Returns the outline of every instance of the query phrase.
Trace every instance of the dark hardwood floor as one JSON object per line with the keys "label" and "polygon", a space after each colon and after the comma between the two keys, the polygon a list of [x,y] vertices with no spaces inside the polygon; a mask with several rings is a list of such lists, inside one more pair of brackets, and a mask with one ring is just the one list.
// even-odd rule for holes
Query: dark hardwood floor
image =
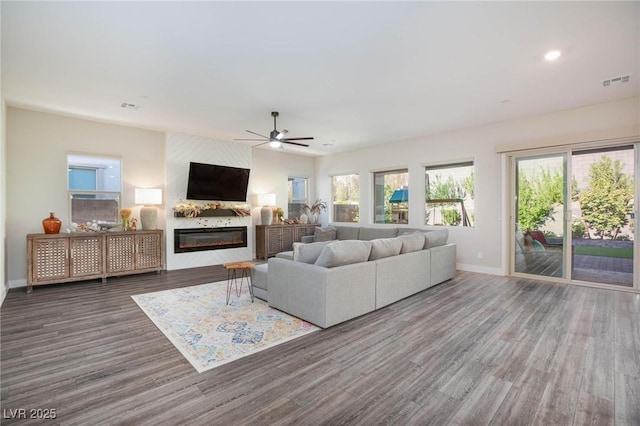
{"label": "dark hardwood floor", "polygon": [[[165,424],[169,425],[318,424],[512,425],[551,424],[640,425],[640,295],[621,292],[462,272],[454,279],[375,312],[331,328],[314,333],[214,369],[199,375],[129,297],[136,294],[227,279],[222,267],[211,267],[111,279],[108,283],[90,282],[37,287],[30,295],[24,289],[10,290],[1,309],[1,380],[2,424]],[[26,409],[26,415],[46,413],[29,411],[55,409],[55,420],[17,419],[18,409]]]}

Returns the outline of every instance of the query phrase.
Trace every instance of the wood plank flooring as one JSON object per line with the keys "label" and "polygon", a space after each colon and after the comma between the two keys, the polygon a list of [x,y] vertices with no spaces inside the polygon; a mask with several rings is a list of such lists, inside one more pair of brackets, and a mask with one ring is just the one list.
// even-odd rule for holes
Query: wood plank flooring
{"label": "wood plank flooring", "polygon": [[[463,272],[450,281],[372,313],[334,327],[311,334],[220,367],[198,374],[131,299],[131,295],[227,279],[225,270],[218,266],[110,279],[108,283],[90,282],[38,287],[29,295],[22,288],[10,291],[1,309],[1,382],[2,424],[47,424],[288,425],[396,424],[401,425],[544,425],[553,424],[640,425],[640,295],[575,286]],[[55,420],[19,419],[14,415],[20,409],[56,409]]]}

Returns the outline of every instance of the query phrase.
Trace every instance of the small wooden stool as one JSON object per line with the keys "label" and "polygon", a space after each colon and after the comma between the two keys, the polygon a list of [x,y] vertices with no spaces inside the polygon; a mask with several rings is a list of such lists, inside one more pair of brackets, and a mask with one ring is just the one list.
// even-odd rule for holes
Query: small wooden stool
{"label": "small wooden stool", "polygon": [[[228,279],[226,303],[228,306],[232,287],[235,283],[237,297],[241,296],[242,285],[245,278],[247,279],[247,286],[248,284],[252,304],[254,300],[253,290],[251,280],[251,272],[255,265],[251,262],[232,262],[223,264],[223,266],[228,272]],[[237,283],[238,275],[238,271],[240,271],[240,286],[239,289]]]}

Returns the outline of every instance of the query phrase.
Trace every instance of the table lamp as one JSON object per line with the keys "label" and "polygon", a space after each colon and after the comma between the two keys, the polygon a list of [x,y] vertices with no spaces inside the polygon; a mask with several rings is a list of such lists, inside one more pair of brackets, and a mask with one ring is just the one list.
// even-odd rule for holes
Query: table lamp
{"label": "table lamp", "polygon": [[157,209],[152,206],[162,204],[162,189],[139,188],[135,188],[134,200],[136,204],[141,204],[145,206],[141,208],[140,213],[141,225],[143,230],[149,230],[156,229],[157,225]]}
{"label": "table lamp", "polygon": [[271,225],[273,221],[273,209],[272,207],[276,205],[276,193],[267,193],[265,194],[257,194],[257,205],[262,205],[261,212],[261,225]]}

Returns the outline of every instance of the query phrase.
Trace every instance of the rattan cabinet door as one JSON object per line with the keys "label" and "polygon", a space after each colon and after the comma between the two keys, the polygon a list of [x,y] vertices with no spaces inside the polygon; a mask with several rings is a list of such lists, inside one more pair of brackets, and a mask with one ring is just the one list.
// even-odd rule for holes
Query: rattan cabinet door
{"label": "rattan cabinet door", "polygon": [[59,238],[53,238],[33,239],[32,244],[32,249],[29,254],[31,257],[28,262],[32,269],[31,274],[32,281],[34,284],[51,282],[57,280],[63,280],[69,277],[69,239],[64,237]]}
{"label": "rattan cabinet door", "polygon": [[273,256],[283,251],[282,248],[282,226],[276,226],[272,227],[267,225],[266,230],[267,252],[267,258]]}
{"label": "rattan cabinet door", "polygon": [[107,235],[106,240],[106,246],[107,254],[106,258],[107,266],[107,275],[120,272],[133,271],[135,268],[134,250],[135,246],[135,235],[133,232],[129,234],[125,234]]}
{"label": "rattan cabinet door", "polygon": [[77,237],[71,238],[71,250],[70,277],[102,277],[103,271],[103,238],[100,236],[84,236],[80,238]]}
{"label": "rattan cabinet door", "polygon": [[136,234],[135,238],[136,244],[136,264],[135,266],[136,270],[152,269],[156,269],[162,265],[162,235],[159,233],[151,233],[147,234]]}
{"label": "rattan cabinet door", "polygon": [[293,244],[296,240],[295,227],[291,226],[284,226],[282,229],[282,235],[281,246],[280,251],[289,251],[293,250]]}

